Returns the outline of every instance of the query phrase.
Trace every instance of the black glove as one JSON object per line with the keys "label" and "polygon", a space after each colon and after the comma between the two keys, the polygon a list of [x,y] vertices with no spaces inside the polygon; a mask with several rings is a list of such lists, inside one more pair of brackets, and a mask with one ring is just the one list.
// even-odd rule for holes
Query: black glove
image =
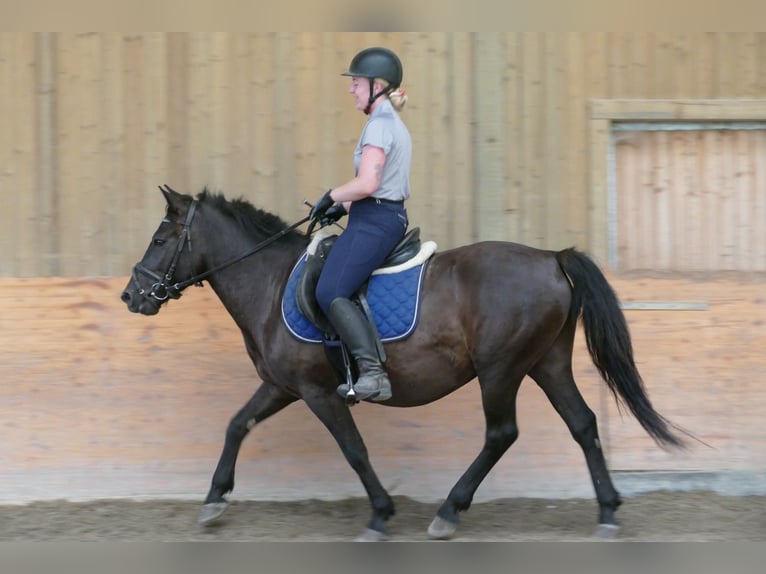
{"label": "black glove", "polygon": [[309,215],[310,220],[317,220],[328,211],[328,210],[335,203],[331,196],[331,191],[333,190],[328,190],[316,203],[311,209]]}
{"label": "black glove", "polygon": [[338,221],[348,213],[342,203],[338,203],[333,205],[319,218],[320,226],[323,227],[330,225]]}

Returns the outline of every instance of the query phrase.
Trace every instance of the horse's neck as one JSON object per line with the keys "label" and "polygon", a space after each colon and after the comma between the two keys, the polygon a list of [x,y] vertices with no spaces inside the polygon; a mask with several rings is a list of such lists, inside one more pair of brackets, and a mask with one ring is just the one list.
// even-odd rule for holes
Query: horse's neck
{"label": "horse's neck", "polygon": [[[278,239],[274,244],[268,246],[262,250],[252,254],[237,262],[214,273],[208,278],[208,282],[232,317],[242,328],[246,317],[249,320],[261,318],[279,307],[277,294],[284,285],[290,270],[300,254],[300,248],[287,241],[282,245]],[[226,237],[221,237],[215,257],[209,257],[207,268],[211,269],[232,260],[250,251],[255,244],[252,240],[240,242],[227,242]]]}

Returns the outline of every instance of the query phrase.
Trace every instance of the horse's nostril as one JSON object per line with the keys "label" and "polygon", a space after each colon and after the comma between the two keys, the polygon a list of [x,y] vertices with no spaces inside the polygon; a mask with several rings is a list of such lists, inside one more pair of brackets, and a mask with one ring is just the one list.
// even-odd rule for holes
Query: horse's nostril
{"label": "horse's nostril", "polygon": [[126,303],[130,302],[131,298],[130,294],[126,291],[124,291],[121,296],[121,300],[125,303]]}

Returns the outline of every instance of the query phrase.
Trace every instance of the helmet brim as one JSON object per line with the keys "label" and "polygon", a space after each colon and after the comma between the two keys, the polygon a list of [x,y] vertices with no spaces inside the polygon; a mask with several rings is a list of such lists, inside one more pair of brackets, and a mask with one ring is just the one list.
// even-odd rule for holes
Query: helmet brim
{"label": "helmet brim", "polygon": [[370,78],[374,78],[374,76],[367,75],[356,73],[349,71],[345,71],[340,74],[341,76],[352,77]]}

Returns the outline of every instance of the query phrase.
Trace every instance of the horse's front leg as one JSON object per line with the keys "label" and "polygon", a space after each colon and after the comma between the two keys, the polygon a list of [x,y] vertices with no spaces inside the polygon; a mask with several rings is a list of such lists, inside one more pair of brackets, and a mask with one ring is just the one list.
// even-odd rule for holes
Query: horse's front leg
{"label": "horse's front leg", "polygon": [[366,531],[356,538],[357,541],[382,541],[388,538],[385,523],[395,512],[393,501],[380,482],[370,463],[367,449],[359,432],[348,406],[335,392],[333,387],[329,390],[314,386],[303,392],[303,398],[311,410],[331,432],[348,462],[358,475],[368,495],[372,508],[372,516]]}
{"label": "horse's front leg", "polygon": [[230,421],[226,433],[224,447],[212,479],[211,486],[199,517],[198,522],[203,525],[211,524],[221,517],[227,509],[229,504],[224,495],[233,490],[236,460],[242,443],[245,437],[254,426],[297,400],[296,397],[267,382],[263,382],[251,398]]}

